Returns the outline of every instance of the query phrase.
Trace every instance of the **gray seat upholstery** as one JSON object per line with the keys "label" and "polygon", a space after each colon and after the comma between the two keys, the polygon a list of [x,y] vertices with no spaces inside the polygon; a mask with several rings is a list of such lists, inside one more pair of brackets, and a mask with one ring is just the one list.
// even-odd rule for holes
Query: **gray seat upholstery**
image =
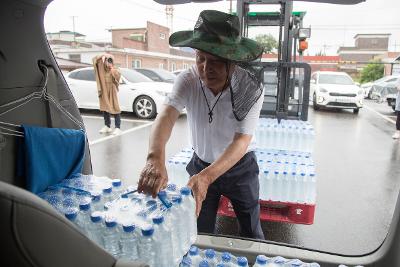
{"label": "gray seat upholstery", "polygon": [[24,267],[28,266],[43,267],[79,267],[77,266],[94,267],[145,267],[145,264],[118,261],[112,256],[98,246],[84,235],[70,222],[55,210],[46,202],[30,192],[6,183],[0,181],[0,235],[1,239],[0,260],[0,266]]}

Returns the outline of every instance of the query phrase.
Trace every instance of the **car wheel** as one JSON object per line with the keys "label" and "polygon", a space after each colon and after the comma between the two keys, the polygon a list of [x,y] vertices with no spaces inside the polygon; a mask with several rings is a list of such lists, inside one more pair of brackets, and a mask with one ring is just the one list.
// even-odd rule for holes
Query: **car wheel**
{"label": "car wheel", "polygon": [[353,108],[353,113],[356,114],[358,114],[360,109],[358,108],[354,109]]}
{"label": "car wheel", "polygon": [[142,95],[136,98],[133,104],[133,110],[134,112],[139,118],[144,119],[150,119],[155,117],[156,113],[156,105],[153,99],[147,96]]}
{"label": "car wheel", "polygon": [[319,110],[320,108],[316,102],[316,95],[314,92],[313,97],[313,109],[315,110]]}

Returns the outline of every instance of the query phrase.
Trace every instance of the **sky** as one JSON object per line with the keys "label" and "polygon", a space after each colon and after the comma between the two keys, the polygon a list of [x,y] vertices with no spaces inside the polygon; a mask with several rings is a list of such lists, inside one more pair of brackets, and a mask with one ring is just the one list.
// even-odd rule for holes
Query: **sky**
{"label": "sky", "polygon": [[[400,6],[400,0],[365,0],[367,1],[356,5],[339,5],[302,2],[298,1],[294,2],[294,11],[305,11],[306,13],[303,23],[304,27],[311,27],[311,37],[309,41],[309,48],[306,54],[314,55],[319,52],[323,52],[327,55],[335,55],[339,46],[354,46],[354,35],[361,33],[366,33],[370,34],[385,33],[391,34],[389,44],[389,51],[400,51],[400,17],[398,13]],[[72,30],[75,23],[75,31],[86,35],[86,41],[106,42],[111,40],[111,33],[106,29],[115,28],[138,28],[146,26],[146,20],[165,26],[171,26],[167,22],[165,7],[151,0],[53,0],[46,11],[44,24],[46,32],[56,32],[62,30]],[[211,3],[174,5],[172,31],[192,30],[201,10],[212,9],[229,12],[230,1],[223,1]],[[249,30],[249,37],[253,37],[259,34],[270,33],[278,39],[277,27],[256,27]],[[279,7],[275,5],[250,5],[250,11],[278,11]],[[236,1],[232,1],[233,11],[236,11]]]}

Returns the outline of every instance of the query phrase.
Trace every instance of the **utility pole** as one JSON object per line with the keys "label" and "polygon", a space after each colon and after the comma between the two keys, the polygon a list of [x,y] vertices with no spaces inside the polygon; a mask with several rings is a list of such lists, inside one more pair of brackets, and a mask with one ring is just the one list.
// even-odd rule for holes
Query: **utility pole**
{"label": "utility pole", "polygon": [[230,2],[229,13],[232,14],[232,0],[230,0]]}
{"label": "utility pole", "polygon": [[165,9],[167,22],[167,27],[170,29],[170,33],[174,32],[173,31],[173,13],[174,9],[172,5],[166,5]]}
{"label": "utility pole", "polygon": [[75,24],[75,18],[78,16],[71,16],[73,24],[73,38],[74,46],[76,43],[76,39]]}

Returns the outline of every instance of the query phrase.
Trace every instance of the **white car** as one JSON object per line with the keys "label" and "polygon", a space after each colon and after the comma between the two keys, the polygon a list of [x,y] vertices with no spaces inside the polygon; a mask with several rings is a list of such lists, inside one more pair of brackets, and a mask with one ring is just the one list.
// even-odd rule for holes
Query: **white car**
{"label": "white car", "polygon": [[[172,83],[155,82],[134,70],[125,68],[120,68],[121,78],[118,95],[121,111],[134,112],[139,118],[146,119],[154,118],[161,107],[163,103],[165,96],[172,91]],[[97,93],[97,88],[93,66],[72,71],[65,76],[66,80],[79,108],[90,109],[99,109],[99,101]]]}
{"label": "white car", "polygon": [[364,91],[353,82],[352,78],[347,73],[341,72],[318,71],[312,74],[310,84],[310,100],[312,100],[314,109],[317,110],[321,107],[348,109],[353,109],[353,113],[358,113],[360,108],[363,106]]}

